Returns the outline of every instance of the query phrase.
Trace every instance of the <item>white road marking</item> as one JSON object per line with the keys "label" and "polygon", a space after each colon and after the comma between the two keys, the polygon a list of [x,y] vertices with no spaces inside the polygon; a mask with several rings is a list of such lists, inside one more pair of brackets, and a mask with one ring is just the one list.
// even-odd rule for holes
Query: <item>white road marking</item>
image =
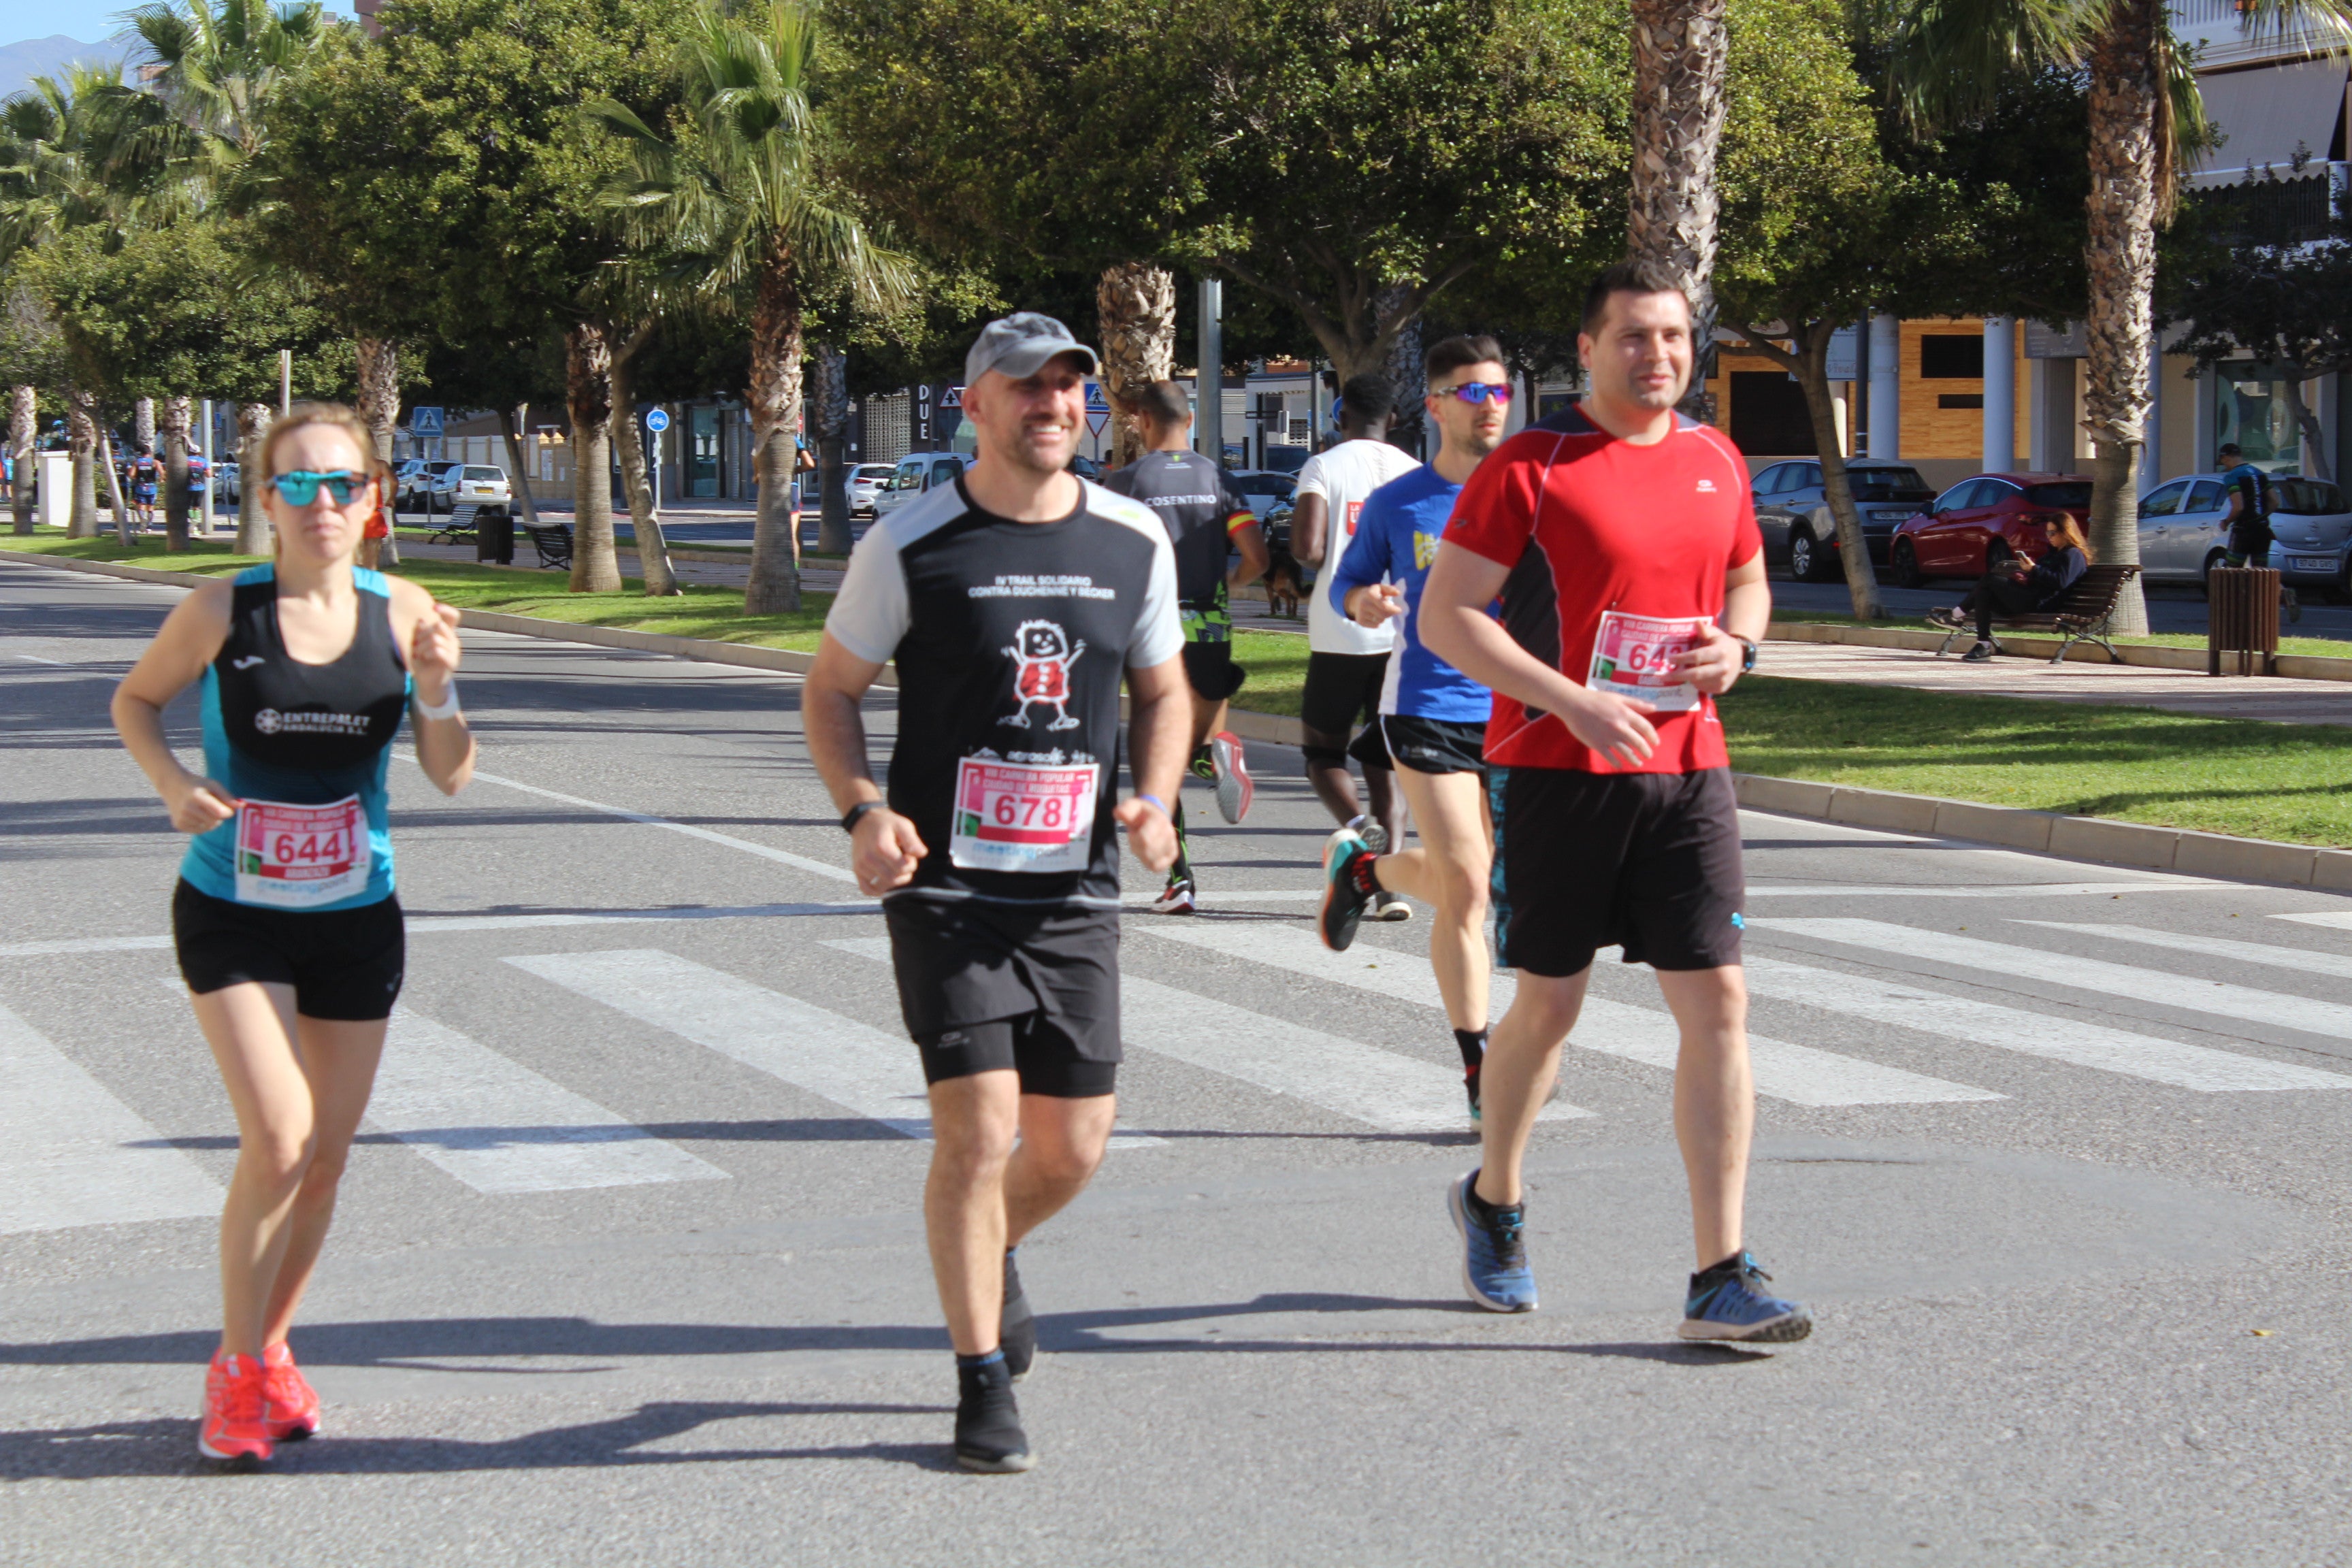
{"label": "white road marking", "polygon": [[2188,890],[2240,890],[2240,884],[2201,880],[2187,884],[2118,882],[1998,884],[1879,885],[1850,885],[1747,883],[1747,892],[1752,896],[1971,898],[2024,898],[2039,896],[2118,896],[2125,893],[2175,892]]}
{"label": "white road marking", "polygon": [[[1443,1003],[1433,969],[1425,958],[1385,949],[1359,948],[1348,953],[1333,953],[1306,931],[1171,925],[1143,928],[1148,933],[1442,1010]],[[1759,1093],[1807,1107],[1978,1101],[2004,1098],[1996,1093],[1783,1041],[1751,1035],[1749,1055]],[[1588,995],[1570,1046],[1673,1071],[1679,1051],[1679,1033],[1670,1015]],[[1490,1014],[1497,1017],[1507,1009],[1516,986],[1510,975],[1498,973],[1491,980]]]}
{"label": "white road marking", "polygon": [[1862,949],[1899,954],[1906,961],[1927,961],[1977,969],[2006,979],[2029,978],[2113,995],[2338,1038],[2352,1037],[2352,1007],[2167,973],[1874,921],[1845,919],[1775,919],[1752,920],[1754,927]]}
{"label": "white road marking", "polygon": [[[1172,987],[1122,974],[1122,1038],[1128,1046],[1169,1057],[1391,1131],[1460,1131],[1468,1125],[1461,1075],[1456,1070],[1269,1017]],[[838,939],[824,944],[866,957],[888,960],[887,939]],[[1556,1102],[1544,1108],[1545,1119],[1591,1116],[1593,1112]]]}
{"label": "white road marking", "polygon": [[[696,1043],[914,1138],[930,1137],[928,1098],[918,1053],[909,1040],[661,950],[640,949],[507,957],[508,963],[572,992]],[[1113,1146],[1136,1147],[1164,1142],[1130,1133],[1112,1138]]]}
{"label": "white road marking", "polygon": [[14,1013],[0,1006],[0,1233],[43,1231],[86,1226],[216,1215],[225,1199],[222,1188],[99,1081]]}
{"label": "white road marking", "polygon": [[727,1173],[453,1029],[400,1006],[394,1013],[365,1124],[400,1139],[434,1165],[480,1193],[494,1194],[564,1191],[671,1182],[727,1179]]}
{"label": "white road marking", "polygon": [[2342,978],[2352,978],[2352,956],[2221,938],[2211,938],[2124,925],[2021,920],[2012,922],[2086,933],[2120,941]]}
{"label": "white road marking", "polygon": [[1821,969],[1748,952],[1745,961],[1750,994],[1952,1039],[2203,1092],[2241,1092],[2352,1088],[2352,1079],[2311,1068],[2124,1031],[2060,1015],[2041,1013],[1924,989],[1906,982]]}
{"label": "white road marking", "polygon": [[13,657],[52,667],[62,668],[71,668],[69,661],[59,660],[25,653],[16,652]]}
{"label": "white road marking", "polygon": [[[879,912],[879,902],[868,900],[746,906],[695,907],[665,910],[504,915],[407,916],[406,926],[409,936],[661,921],[826,916]],[[171,949],[173,938],[163,935],[40,940],[0,946],[0,958]]]}
{"label": "white road marking", "polygon": [[472,775],[476,781],[505,787],[727,847],[835,880],[855,883],[855,873],[845,868],[703,828],[479,772]]}
{"label": "white road marking", "polygon": [[2317,912],[2299,913],[2274,913],[2268,917],[2273,919],[2333,929],[2352,929],[2352,910],[2329,910]]}

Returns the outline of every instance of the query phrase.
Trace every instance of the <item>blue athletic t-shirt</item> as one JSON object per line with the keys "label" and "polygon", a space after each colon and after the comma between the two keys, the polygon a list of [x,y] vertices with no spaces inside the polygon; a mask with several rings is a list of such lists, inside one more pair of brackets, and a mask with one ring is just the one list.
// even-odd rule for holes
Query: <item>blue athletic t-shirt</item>
{"label": "blue athletic t-shirt", "polygon": [[1462,487],[1444,479],[1433,468],[1424,465],[1376,489],[1363,503],[1355,533],[1328,584],[1318,588],[1343,615],[1346,595],[1353,589],[1390,580],[1403,586],[1406,606],[1400,637],[1389,664],[1381,706],[1381,712],[1439,721],[1486,724],[1491,713],[1491,693],[1423,647],[1417,620],[1423,588]]}

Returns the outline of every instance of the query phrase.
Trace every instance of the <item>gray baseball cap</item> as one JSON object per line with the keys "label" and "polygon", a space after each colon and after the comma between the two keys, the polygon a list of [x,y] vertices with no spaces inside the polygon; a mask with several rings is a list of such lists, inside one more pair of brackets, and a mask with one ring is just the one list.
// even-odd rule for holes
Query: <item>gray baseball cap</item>
{"label": "gray baseball cap", "polygon": [[1053,358],[1071,353],[1083,357],[1087,372],[1097,372],[1099,363],[1094,352],[1076,341],[1063,322],[1042,313],[1020,311],[988,324],[968,353],[965,369],[966,385],[975,383],[991,369],[1016,380],[1029,376]]}

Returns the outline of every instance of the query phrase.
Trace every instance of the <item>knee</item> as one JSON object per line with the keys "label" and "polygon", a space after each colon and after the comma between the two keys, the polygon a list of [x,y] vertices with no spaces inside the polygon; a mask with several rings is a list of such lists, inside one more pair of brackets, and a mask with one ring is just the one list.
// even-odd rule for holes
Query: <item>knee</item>
{"label": "knee", "polygon": [[1081,1186],[1089,1182],[1100,1164],[1103,1155],[1102,1141],[1089,1140],[1075,1143],[1064,1142],[1038,1145],[1034,1151],[1034,1169],[1039,1177],[1051,1184],[1061,1186]]}
{"label": "knee", "polygon": [[346,1142],[331,1145],[320,1142],[313,1146],[301,1179],[305,1191],[333,1191],[346,1172],[350,1157],[350,1145]]}
{"label": "knee", "polygon": [[1489,882],[1486,868],[1483,867],[1449,867],[1439,879],[1434,891],[1443,910],[1457,921],[1476,923],[1483,921],[1489,899]]}
{"label": "knee", "polygon": [[315,1136],[308,1128],[298,1130],[272,1130],[245,1140],[241,1147],[240,1165],[273,1193],[286,1193],[302,1184],[312,1164],[317,1150]]}
{"label": "knee", "polygon": [[1319,743],[1310,737],[1301,749],[1306,775],[1311,778],[1317,772],[1348,767],[1345,750],[1340,746]]}
{"label": "knee", "polygon": [[935,1127],[935,1142],[931,1168],[934,1177],[969,1186],[999,1181],[1013,1150],[1013,1139],[1009,1130],[1000,1134],[995,1129],[967,1130],[960,1134],[947,1134]]}

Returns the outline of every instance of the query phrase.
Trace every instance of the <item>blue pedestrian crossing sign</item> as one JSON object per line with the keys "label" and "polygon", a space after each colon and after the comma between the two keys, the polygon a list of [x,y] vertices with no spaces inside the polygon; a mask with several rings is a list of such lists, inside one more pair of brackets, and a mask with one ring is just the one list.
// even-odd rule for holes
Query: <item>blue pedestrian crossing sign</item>
{"label": "blue pedestrian crossing sign", "polygon": [[647,429],[656,434],[666,431],[670,426],[671,420],[666,410],[656,407],[647,412],[645,417],[645,423]]}
{"label": "blue pedestrian crossing sign", "polygon": [[1086,407],[1091,411],[1108,412],[1109,407],[1102,383],[1095,382],[1087,385]]}
{"label": "blue pedestrian crossing sign", "polygon": [[420,437],[438,437],[444,433],[444,409],[440,406],[416,406],[412,409],[410,427],[412,434]]}

